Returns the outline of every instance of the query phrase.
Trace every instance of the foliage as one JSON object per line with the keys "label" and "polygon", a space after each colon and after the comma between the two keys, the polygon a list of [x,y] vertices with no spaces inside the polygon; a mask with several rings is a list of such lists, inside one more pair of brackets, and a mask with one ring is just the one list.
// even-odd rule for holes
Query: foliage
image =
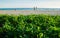
{"label": "foliage", "polygon": [[17,15],[19,16],[11,15],[0,15],[0,38],[60,38],[60,16],[54,16],[48,15],[44,15],[40,14],[42,15]]}

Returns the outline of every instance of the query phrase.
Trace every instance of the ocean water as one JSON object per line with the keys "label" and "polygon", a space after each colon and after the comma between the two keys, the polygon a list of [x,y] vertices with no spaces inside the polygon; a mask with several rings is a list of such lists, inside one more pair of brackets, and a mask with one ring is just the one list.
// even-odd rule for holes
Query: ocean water
{"label": "ocean water", "polygon": [[[34,8],[0,8],[0,10],[34,10]],[[60,8],[38,8],[35,10],[60,10]]]}

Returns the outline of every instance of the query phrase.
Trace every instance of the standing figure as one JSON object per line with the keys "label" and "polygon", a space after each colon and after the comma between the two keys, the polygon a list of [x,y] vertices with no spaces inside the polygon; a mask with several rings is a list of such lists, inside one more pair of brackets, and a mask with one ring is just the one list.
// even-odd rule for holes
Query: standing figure
{"label": "standing figure", "polygon": [[37,6],[36,9],[37,11]]}
{"label": "standing figure", "polygon": [[37,10],[37,7],[32,8],[35,10]]}
{"label": "standing figure", "polygon": [[16,12],[16,9],[15,10]]}
{"label": "standing figure", "polygon": [[37,7],[34,7],[34,10],[37,10]]}

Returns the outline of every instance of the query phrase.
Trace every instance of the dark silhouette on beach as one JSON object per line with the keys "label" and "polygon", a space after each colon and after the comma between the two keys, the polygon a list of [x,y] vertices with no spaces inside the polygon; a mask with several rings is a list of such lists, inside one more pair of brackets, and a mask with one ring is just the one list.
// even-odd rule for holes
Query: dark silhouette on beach
{"label": "dark silhouette on beach", "polygon": [[37,7],[32,8],[35,10],[37,10]]}

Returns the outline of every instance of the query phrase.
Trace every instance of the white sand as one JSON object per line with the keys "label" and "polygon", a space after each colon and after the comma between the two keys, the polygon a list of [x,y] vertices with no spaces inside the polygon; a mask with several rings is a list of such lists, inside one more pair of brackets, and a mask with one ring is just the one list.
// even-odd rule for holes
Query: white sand
{"label": "white sand", "polygon": [[39,10],[0,10],[0,14],[17,14],[15,15],[21,14],[25,15],[34,14],[45,14],[56,15],[60,15],[60,11],[58,10],[52,11],[54,10],[49,11],[45,11]]}

